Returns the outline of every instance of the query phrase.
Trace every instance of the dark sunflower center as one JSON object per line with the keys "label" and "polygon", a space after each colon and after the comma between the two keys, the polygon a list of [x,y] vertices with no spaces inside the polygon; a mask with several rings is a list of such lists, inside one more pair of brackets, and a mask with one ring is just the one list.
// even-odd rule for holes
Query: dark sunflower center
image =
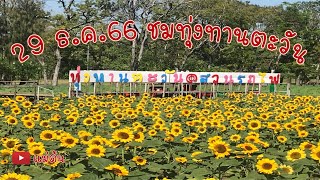
{"label": "dark sunflower center", "polygon": [[287,173],[291,172],[290,171],[290,169],[288,168],[283,168],[282,170]]}
{"label": "dark sunflower center", "polygon": [[48,139],[51,139],[53,137],[52,134],[48,134],[50,133],[44,135],[44,137]]}
{"label": "dark sunflower center", "polygon": [[113,126],[117,126],[119,124],[117,122],[113,122],[112,125]]}
{"label": "dark sunflower center", "polygon": [[89,136],[84,136],[81,138],[85,141],[88,141]]}
{"label": "dark sunflower center", "polygon": [[116,174],[121,174],[123,172],[119,169],[115,168],[114,167],[112,171]]}
{"label": "dark sunflower center", "polygon": [[73,144],[74,142],[74,140],[72,139],[67,139],[66,142],[68,144]]}
{"label": "dark sunflower center", "polygon": [[291,158],[294,159],[300,159],[301,158],[301,154],[299,152],[295,152],[291,154]]}
{"label": "dark sunflower center", "polygon": [[128,139],[129,138],[129,134],[124,132],[120,132],[118,135],[119,138],[124,139]]}
{"label": "dark sunflower center", "polygon": [[305,147],[305,148],[309,149],[313,146],[311,144],[307,144]]}
{"label": "dark sunflower center", "polygon": [[258,127],[258,124],[256,123],[251,123],[251,125],[253,128]]}
{"label": "dark sunflower center", "polygon": [[142,163],[143,161],[143,159],[139,158],[138,157],[137,162]]}
{"label": "dark sunflower center", "polygon": [[40,150],[36,150],[35,149],[34,154],[40,154],[42,152]]}
{"label": "dark sunflower center", "polygon": [[316,155],[319,159],[320,158],[320,151],[316,153]]}
{"label": "dark sunflower center", "polygon": [[254,149],[250,146],[245,146],[245,149],[249,151]]}
{"label": "dark sunflower center", "polygon": [[90,124],[93,122],[91,120],[86,120],[88,121],[85,123]]}
{"label": "dark sunflower center", "polygon": [[9,148],[13,148],[15,146],[15,142],[14,141],[11,141],[7,142],[7,147]]}
{"label": "dark sunflower center", "polygon": [[264,163],[262,166],[262,168],[266,170],[270,170],[272,168],[272,164],[268,163]]}
{"label": "dark sunflower center", "polygon": [[98,149],[94,149],[90,152],[92,152],[92,154],[100,154],[101,151]]}
{"label": "dark sunflower center", "polygon": [[135,134],[134,137],[136,139],[140,139],[140,135],[139,134]]}
{"label": "dark sunflower center", "polygon": [[217,145],[216,144],[215,149],[218,153],[223,153],[227,151],[227,148],[223,145]]}
{"label": "dark sunflower center", "polygon": [[16,178],[11,177],[6,180],[19,180]]}

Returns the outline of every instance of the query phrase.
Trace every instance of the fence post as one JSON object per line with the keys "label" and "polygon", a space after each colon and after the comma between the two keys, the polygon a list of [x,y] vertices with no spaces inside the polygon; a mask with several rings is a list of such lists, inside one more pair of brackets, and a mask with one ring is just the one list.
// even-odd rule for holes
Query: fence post
{"label": "fence post", "polygon": [[17,91],[17,85],[15,80],[14,82],[14,99],[16,97]]}
{"label": "fence post", "polygon": [[94,95],[96,95],[96,82],[94,82]]}
{"label": "fence post", "polygon": [[290,87],[291,89],[290,85],[291,86],[290,82],[288,83],[287,84],[287,94],[290,98],[291,93],[290,92]]}
{"label": "fence post", "polygon": [[34,88],[34,97],[36,100],[37,96],[37,82],[35,81],[33,82]]}
{"label": "fence post", "polygon": [[248,92],[248,85],[249,84],[245,83],[245,94],[249,93]]}
{"label": "fence post", "polygon": [[37,91],[37,101],[39,101],[40,97],[39,93],[40,95],[40,86],[38,86]]}

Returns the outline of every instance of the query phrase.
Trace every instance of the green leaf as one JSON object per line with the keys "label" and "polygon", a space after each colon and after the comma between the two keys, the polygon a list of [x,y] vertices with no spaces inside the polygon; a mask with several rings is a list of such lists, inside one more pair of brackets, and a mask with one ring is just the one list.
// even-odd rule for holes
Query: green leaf
{"label": "green leaf", "polygon": [[194,171],[190,174],[193,176],[195,177],[193,178],[202,179],[203,179],[204,176],[207,175],[211,174],[211,170],[210,172],[207,168],[200,168],[193,170]]}
{"label": "green leaf", "polygon": [[203,153],[198,155],[194,157],[198,159],[200,159],[198,158],[207,159],[205,158],[213,157],[213,154],[211,153]]}
{"label": "green leaf", "polygon": [[[179,175],[174,178],[177,179],[185,179],[186,177],[186,175],[182,174]],[[188,180],[190,180],[189,178]]]}
{"label": "green leaf", "polygon": [[250,180],[267,180],[267,179],[264,175],[260,174],[259,173],[255,171],[250,171],[252,172],[249,172],[248,176],[243,179]]}
{"label": "green leaf", "polygon": [[299,174],[301,175],[297,175],[296,178],[297,180],[304,179],[309,179],[309,176],[306,174]]}
{"label": "green leaf", "polygon": [[139,170],[135,170],[135,171],[130,172],[128,178],[141,179],[150,179],[150,174],[145,173]]}
{"label": "green leaf", "polygon": [[87,162],[95,168],[99,170],[103,170],[107,165],[113,164],[113,162],[111,160],[103,158],[94,157],[90,157],[89,160],[89,162]]}
{"label": "green leaf", "polygon": [[158,140],[145,140],[141,145],[144,147],[154,147],[161,146],[163,144],[162,141]]}
{"label": "green leaf", "polygon": [[159,166],[159,164],[152,162],[151,161],[147,167],[149,171],[153,172],[157,172],[157,173],[161,172],[161,168],[162,168],[160,164]]}
{"label": "green leaf", "polygon": [[79,180],[99,180],[99,177],[95,174],[91,173],[93,174],[85,174],[78,178],[76,179]]}
{"label": "green leaf", "polygon": [[79,163],[75,165],[70,167],[70,168],[65,169],[65,175],[67,174],[76,173],[74,172],[82,173],[86,171],[85,168],[86,168],[85,165],[84,165],[80,163]]}
{"label": "green leaf", "polygon": [[45,173],[39,176],[35,176],[34,178],[31,179],[35,180],[38,180],[51,179],[51,177],[54,175],[51,173]]}
{"label": "green leaf", "polygon": [[222,166],[237,166],[241,164],[238,160],[234,159],[228,159],[224,161],[223,161],[221,165]]}
{"label": "green leaf", "polygon": [[303,164],[295,164],[293,165],[292,166],[293,170],[296,172],[300,172],[303,168]]}
{"label": "green leaf", "polygon": [[298,160],[296,161],[300,164],[302,164],[306,166],[315,166],[316,164],[316,162],[312,160],[305,158],[304,159]]}
{"label": "green leaf", "polygon": [[36,177],[42,175],[44,172],[41,168],[34,165],[29,165],[31,166],[21,166],[20,169],[22,172],[29,174]]}
{"label": "green leaf", "polygon": [[297,176],[296,175],[284,174],[283,174],[280,176],[284,178],[282,179],[293,179]]}
{"label": "green leaf", "polygon": [[186,166],[188,167],[183,171],[188,172],[192,172],[193,170],[198,168],[200,166],[193,164],[189,164],[191,165]]}

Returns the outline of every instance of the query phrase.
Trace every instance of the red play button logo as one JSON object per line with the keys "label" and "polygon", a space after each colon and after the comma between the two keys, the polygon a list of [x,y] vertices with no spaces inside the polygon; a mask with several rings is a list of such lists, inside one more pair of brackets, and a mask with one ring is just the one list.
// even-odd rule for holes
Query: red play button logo
{"label": "red play button logo", "polygon": [[30,163],[30,153],[28,152],[13,152],[12,157],[12,163],[15,165],[29,165]]}

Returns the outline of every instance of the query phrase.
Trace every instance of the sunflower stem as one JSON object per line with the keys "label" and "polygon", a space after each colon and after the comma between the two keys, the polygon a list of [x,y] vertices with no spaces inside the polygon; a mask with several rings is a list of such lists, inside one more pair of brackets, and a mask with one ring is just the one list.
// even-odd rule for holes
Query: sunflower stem
{"label": "sunflower stem", "polygon": [[134,146],[134,153],[133,151],[134,156],[136,156],[136,152],[137,148],[138,147]]}
{"label": "sunflower stem", "polygon": [[125,162],[124,153],[124,145],[122,145],[122,162],[124,163]]}

